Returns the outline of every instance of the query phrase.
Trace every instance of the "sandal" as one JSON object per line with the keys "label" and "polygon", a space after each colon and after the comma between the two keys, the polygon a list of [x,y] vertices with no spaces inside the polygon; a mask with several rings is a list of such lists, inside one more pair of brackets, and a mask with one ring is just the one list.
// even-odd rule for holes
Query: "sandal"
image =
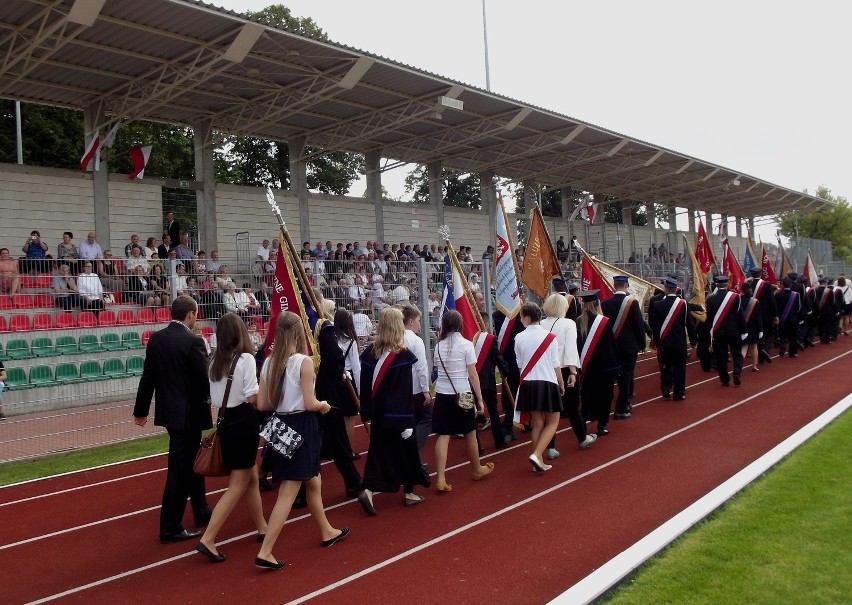
{"label": "sandal", "polygon": [[489,462],[484,465],[481,465],[482,470],[478,474],[474,473],[472,477],[474,481],[478,481],[482,479],[493,471],[495,465],[493,462]]}

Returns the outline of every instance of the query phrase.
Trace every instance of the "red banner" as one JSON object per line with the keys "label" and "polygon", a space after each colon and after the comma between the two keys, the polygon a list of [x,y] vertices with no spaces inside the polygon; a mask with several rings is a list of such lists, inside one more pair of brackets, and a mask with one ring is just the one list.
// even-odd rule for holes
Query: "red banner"
{"label": "red banner", "polygon": [[284,244],[279,247],[270,302],[271,306],[270,313],[269,331],[275,333],[275,323],[280,312],[290,311],[300,316],[305,330],[305,338],[309,356],[313,354],[312,345],[312,336],[309,332],[310,324],[316,322],[316,312],[307,305],[292,267]]}
{"label": "red banner", "polygon": [[593,260],[588,255],[583,254],[581,263],[582,285],[582,290],[600,290],[598,295],[600,300],[605,300],[613,296],[613,291],[606,280],[597,269]]}
{"label": "red banner", "polygon": [[723,242],[723,249],[724,253],[722,269],[722,273],[728,276],[728,290],[739,293],[745,280],[745,276],[743,271],[732,251],[727,238]]}
{"label": "red banner", "polygon": [[716,262],[703,225],[703,222],[699,221],[697,241],[696,242],[695,256],[701,270],[705,275],[709,273]]}
{"label": "red banner", "polygon": [[778,282],[772,263],[770,262],[766,251],[765,246],[761,245],[761,259],[762,273],[761,275],[762,279],[773,285],[777,286]]}

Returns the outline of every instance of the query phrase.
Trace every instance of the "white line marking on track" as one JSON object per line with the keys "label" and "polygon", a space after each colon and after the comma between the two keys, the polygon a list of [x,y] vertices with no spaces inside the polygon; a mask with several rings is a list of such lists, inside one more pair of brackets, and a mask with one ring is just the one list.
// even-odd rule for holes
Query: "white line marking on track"
{"label": "white line marking on track", "polygon": [[[782,381],[704,417],[646,444],[517,502],[398,554],[317,590],[290,601],[285,605],[297,605],[329,592],[399,561],[525,505],[540,499],[582,479],[632,457],[762,396],[822,367],[849,355],[852,351],[848,351],[818,365],[807,369]],[[30,602],[26,605],[36,605],[81,592],[123,578],[146,571],[195,554],[194,550],[183,554],[136,568]],[[221,542],[223,544],[252,535],[250,533]],[[335,508],[356,501],[350,500],[328,508]],[[310,516],[304,515],[287,521],[289,523]],[[695,386],[708,382],[712,378],[690,386]],[[453,468],[464,466],[466,462]]]}

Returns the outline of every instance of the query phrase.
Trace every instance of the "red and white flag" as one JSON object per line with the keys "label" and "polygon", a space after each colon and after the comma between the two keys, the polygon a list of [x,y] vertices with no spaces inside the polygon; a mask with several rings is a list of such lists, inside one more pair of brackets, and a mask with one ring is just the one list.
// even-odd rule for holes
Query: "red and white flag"
{"label": "red and white flag", "polygon": [[724,253],[722,267],[722,273],[728,276],[728,289],[735,292],[739,293],[742,286],[746,279],[743,270],[737,261],[730,247],[727,237],[723,242],[723,249]]}
{"label": "red and white flag", "polygon": [[99,169],[99,160],[96,160],[100,146],[100,140],[101,142],[99,131],[96,131],[93,136],[89,144],[86,148],[80,162],[80,166],[81,170],[85,171],[89,170],[89,166],[94,162],[94,170]]}
{"label": "red and white flag", "polygon": [[144,178],[144,171],[148,162],[152,148],[150,145],[143,147],[138,147],[133,149],[129,152],[134,164],[134,170],[128,177],[130,181],[136,178]]}
{"label": "red and white flag", "polygon": [[596,263],[596,261],[583,251],[581,263],[581,281],[583,290],[599,290],[598,296],[600,300],[606,300],[614,295],[614,291],[607,279],[603,276]]}
{"label": "red and white flag", "polygon": [[818,271],[811,255],[810,250],[808,250],[806,257],[805,263],[802,270],[802,274],[809,279],[809,285],[814,288],[818,281]]}
{"label": "red and white flag", "polygon": [[454,250],[450,244],[448,252],[450,259],[452,270],[452,277],[453,281],[452,288],[455,305],[455,310],[461,314],[463,322],[462,335],[467,339],[473,342],[475,336],[479,329],[479,323],[477,320],[478,311],[473,308],[471,304],[472,296],[465,276]]}

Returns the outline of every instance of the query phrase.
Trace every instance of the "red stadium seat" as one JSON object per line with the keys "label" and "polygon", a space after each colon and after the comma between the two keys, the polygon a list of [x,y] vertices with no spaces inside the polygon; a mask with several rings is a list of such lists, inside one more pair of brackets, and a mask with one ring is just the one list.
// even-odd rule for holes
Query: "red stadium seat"
{"label": "red stadium seat", "polygon": [[118,305],[122,304],[121,292],[119,291],[118,291],[113,293],[113,297],[115,302],[114,304]]}
{"label": "red stadium seat", "polygon": [[0,310],[12,310],[12,302],[11,297],[4,295],[0,295]]}
{"label": "red stadium seat", "polygon": [[61,312],[56,316],[55,323],[55,329],[72,329],[76,327],[76,323],[73,314],[70,312]]}
{"label": "red stadium seat", "polygon": [[138,316],[138,323],[155,323],[156,320],[154,314],[153,310],[150,308],[144,307],[139,309]]}
{"label": "red stadium seat", "polygon": [[21,275],[21,287],[31,289],[37,288],[37,277],[31,274],[26,273]]}
{"label": "red stadium seat", "polygon": [[143,346],[147,346],[147,344],[150,338],[155,332],[154,330],[147,330],[142,333],[141,339]]}
{"label": "red stadium seat", "polygon": [[117,324],[116,316],[114,312],[110,310],[105,310],[100,312],[98,322],[100,326],[113,326]]}
{"label": "red stadium seat", "polygon": [[157,322],[171,322],[171,313],[170,308],[164,307],[160,307],[156,309],[155,317]]}
{"label": "red stadium seat", "polygon": [[28,309],[34,307],[34,300],[32,294],[26,294],[18,293],[12,296],[12,301],[14,308],[21,309]]}
{"label": "red stadium seat", "polygon": [[135,324],[136,322],[135,314],[133,309],[120,309],[118,313],[117,320],[118,325],[128,325]]}
{"label": "red stadium seat", "polygon": [[10,321],[10,330],[14,332],[19,332],[30,331],[31,328],[30,323],[30,316],[21,314],[16,314],[11,316]]}
{"label": "red stadium seat", "polygon": [[37,293],[34,298],[34,306],[37,308],[52,308],[54,305],[53,299],[51,295],[46,293]]}
{"label": "red stadium seat", "polygon": [[214,331],[212,327],[210,326],[201,326],[200,329],[201,333],[204,337],[204,338],[209,340],[209,339],[212,335]]}
{"label": "red stadium seat", "polygon": [[53,319],[53,315],[49,313],[36,313],[33,317],[33,330],[49,330],[54,328]]}
{"label": "red stadium seat", "polygon": [[49,274],[38,274],[36,281],[36,286],[39,288],[50,288],[52,281],[52,276]]}
{"label": "red stadium seat", "polygon": [[96,327],[98,324],[98,319],[92,311],[80,311],[77,318],[77,325],[80,327],[90,328],[91,327]]}
{"label": "red stadium seat", "polygon": [[0,315],[0,332],[7,332],[9,329],[5,316]]}

